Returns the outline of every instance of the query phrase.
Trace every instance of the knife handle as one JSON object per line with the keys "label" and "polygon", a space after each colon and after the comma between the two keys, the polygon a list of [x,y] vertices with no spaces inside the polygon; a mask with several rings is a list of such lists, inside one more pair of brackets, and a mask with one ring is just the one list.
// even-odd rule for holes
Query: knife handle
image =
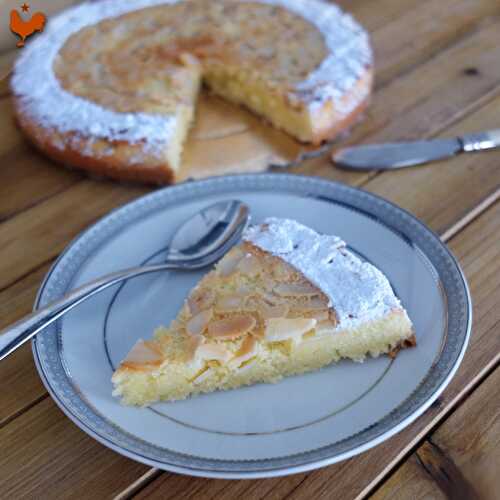
{"label": "knife handle", "polygon": [[463,151],[468,152],[480,151],[485,150],[492,149],[500,147],[500,128],[495,130],[487,131],[486,132],[470,134],[462,136],[460,139],[462,141]]}

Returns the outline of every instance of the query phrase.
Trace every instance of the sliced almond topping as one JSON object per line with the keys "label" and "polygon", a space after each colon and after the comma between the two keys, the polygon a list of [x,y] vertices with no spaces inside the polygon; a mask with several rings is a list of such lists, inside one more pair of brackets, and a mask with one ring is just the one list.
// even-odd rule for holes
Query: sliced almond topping
{"label": "sliced almond topping", "polygon": [[282,281],[286,281],[290,279],[293,275],[294,273],[290,268],[289,266],[283,263],[279,263],[274,265],[272,270],[273,274],[277,280]]}
{"label": "sliced almond topping", "polygon": [[277,318],[285,318],[289,311],[289,306],[285,304],[271,305],[261,302],[258,307],[258,311],[264,319]]}
{"label": "sliced almond topping", "polygon": [[181,357],[183,361],[187,363],[191,362],[195,358],[195,354],[201,344],[202,345],[206,339],[201,335],[199,336],[194,336],[186,338],[186,343],[184,355]]}
{"label": "sliced almond topping", "polygon": [[252,288],[247,285],[243,283],[238,286],[237,291],[238,295],[245,296],[252,294]]}
{"label": "sliced almond topping", "polygon": [[305,282],[299,283],[281,283],[276,286],[274,290],[278,295],[286,297],[291,297],[314,296],[320,293],[317,288],[310,284]]}
{"label": "sliced almond topping", "polygon": [[196,375],[192,381],[193,384],[195,385],[199,384],[205,380],[213,374],[215,370],[209,367],[207,367],[201,371]]}
{"label": "sliced almond topping", "polygon": [[266,320],[265,339],[272,342],[282,341],[290,339],[295,340],[300,340],[303,334],[304,334],[315,327],[318,321],[312,318],[296,318],[292,319],[282,318],[273,318]]}
{"label": "sliced almond topping", "polygon": [[121,365],[131,368],[160,366],[164,359],[164,356],[160,346],[155,340],[148,341],[144,341],[140,338],[132,348]]}
{"label": "sliced almond topping", "polygon": [[205,343],[198,346],[195,355],[197,358],[205,360],[215,360],[220,361],[224,363],[228,361],[232,356],[230,351],[222,345],[218,344],[209,344]]}
{"label": "sliced almond topping", "polygon": [[231,360],[229,365],[235,366],[239,366],[250,359],[256,356],[258,352],[258,343],[256,339],[252,336],[247,336],[243,341],[239,349]]}
{"label": "sliced almond topping", "polygon": [[200,312],[194,316],[188,321],[186,325],[186,329],[189,334],[193,336],[197,336],[203,334],[213,316],[213,309],[209,309]]}
{"label": "sliced almond topping", "polygon": [[329,313],[328,309],[323,309],[325,310],[316,310],[312,311],[311,317],[317,320],[319,322],[317,323],[328,320],[330,316]]}
{"label": "sliced almond topping", "polygon": [[316,296],[318,297],[313,297],[304,302],[294,304],[293,308],[297,310],[304,311],[311,311],[324,310],[329,308],[329,302],[327,298],[323,296]]}
{"label": "sliced almond topping", "polygon": [[220,276],[225,277],[229,276],[236,268],[238,264],[241,260],[243,258],[243,254],[240,249],[235,248],[223,257],[224,258],[219,262],[217,266],[217,270]]}
{"label": "sliced almond topping", "polygon": [[217,299],[215,307],[217,311],[232,311],[240,309],[243,307],[243,297],[236,295],[230,295],[226,296],[223,296]]}
{"label": "sliced almond topping", "polygon": [[243,274],[247,275],[252,277],[258,275],[262,268],[259,262],[258,258],[251,254],[248,254],[240,260],[237,267]]}
{"label": "sliced almond topping", "polygon": [[203,310],[210,308],[213,304],[215,300],[215,293],[211,289],[205,288],[202,288],[193,290],[188,299],[188,304],[191,314],[196,314]]}
{"label": "sliced almond topping", "polygon": [[254,328],[256,324],[256,320],[252,316],[246,315],[239,315],[211,322],[205,335],[208,337],[220,339],[235,339],[244,335]]}

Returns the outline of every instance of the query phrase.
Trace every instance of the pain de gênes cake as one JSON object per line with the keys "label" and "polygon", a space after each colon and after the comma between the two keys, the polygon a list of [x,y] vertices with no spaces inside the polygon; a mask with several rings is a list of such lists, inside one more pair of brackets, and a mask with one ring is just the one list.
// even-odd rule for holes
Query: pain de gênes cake
{"label": "pain de g\u00eanes cake", "polygon": [[178,400],[196,394],[228,389],[261,382],[276,382],[286,376],[312,371],[344,358],[362,362],[366,356],[396,355],[400,348],[414,346],[416,342],[411,321],[382,272],[355,256],[338,237],[319,234],[313,230],[293,220],[270,218],[262,224],[250,227],[245,233],[241,244],[231,249],[191,292],[178,315],[167,328],[161,327],[156,331],[152,340],[138,340],[113,375],[114,395],[120,397],[125,404],[143,406],[159,400]]}
{"label": "pain de g\u00eanes cake", "polygon": [[48,156],[63,164],[118,179],[163,183],[174,182],[180,169],[183,144],[194,118],[197,97],[202,83],[214,93],[229,101],[242,105],[302,142],[316,144],[334,137],[351,125],[366,106],[372,85],[372,55],[368,35],[359,24],[333,4],[322,0],[127,0],[103,0],[75,6],[50,19],[44,32],[29,42],[16,62],[11,81],[17,122],[30,140]]}

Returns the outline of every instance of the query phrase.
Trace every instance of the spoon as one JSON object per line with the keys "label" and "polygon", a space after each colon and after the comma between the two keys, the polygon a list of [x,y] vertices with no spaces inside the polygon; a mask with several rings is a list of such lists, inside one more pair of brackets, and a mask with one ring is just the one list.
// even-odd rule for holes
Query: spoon
{"label": "spoon", "polygon": [[55,301],[23,318],[6,329],[0,332],[0,361],[38,333],[73,308],[90,297],[124,280],[149,273],[168,270],[193,270],[205,267],[221,258],[239,239],[249,220],[249,208],[241,202],[232,200],[216,203],[203,209],[181,225],[173,236],[165,263],[135,267],[111,273],[81,286]]}

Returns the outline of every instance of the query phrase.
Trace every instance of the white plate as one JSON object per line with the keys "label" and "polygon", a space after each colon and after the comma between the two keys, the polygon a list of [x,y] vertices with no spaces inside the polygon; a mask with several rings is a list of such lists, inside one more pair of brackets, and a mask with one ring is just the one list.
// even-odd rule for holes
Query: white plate
{"label": "white plate", "polygon": [[451,379],[462,358],[470,333],[471,309],[468,288],[457,262],[436,235],[405,211],[380,198],[357,189],[314,178],[286,175],[265,174],[214,178],[163,189],[114,211],[81,235],[64,252],[48,274],[39,293],[36,305],[43,305],[79,285],[110,271],[162,259],[172,233],[180,223],[203,207],[218,200],[239,199],[249,204],[254,223],[270,216],[293,218],[321,232],[340,235],[358,255],[378,266],[387,276],[415,324],[418,347],[401,351],[394,361],[386,357],[368,360],[362,364],[345,361],[311,374],[291,377],[275,385],[262,384],[246,388],[200,396],[185,401],[159,404],[143,409],[124,407],[113,397],[110,379],[113,369],[139,337],[149,337],[156,326],[169,323],[179,309],[187,293],[204,272],[157,274],[132,280],[92,298],[65,316],[62,321],[38,335],[32,349],[42,379],[57,404],[79,427],[105,445],[129,457],[159,468],[200,476],[238,478],[274,476],[313,469],[348,458],[378,444],[408,425],[435,400]]}

